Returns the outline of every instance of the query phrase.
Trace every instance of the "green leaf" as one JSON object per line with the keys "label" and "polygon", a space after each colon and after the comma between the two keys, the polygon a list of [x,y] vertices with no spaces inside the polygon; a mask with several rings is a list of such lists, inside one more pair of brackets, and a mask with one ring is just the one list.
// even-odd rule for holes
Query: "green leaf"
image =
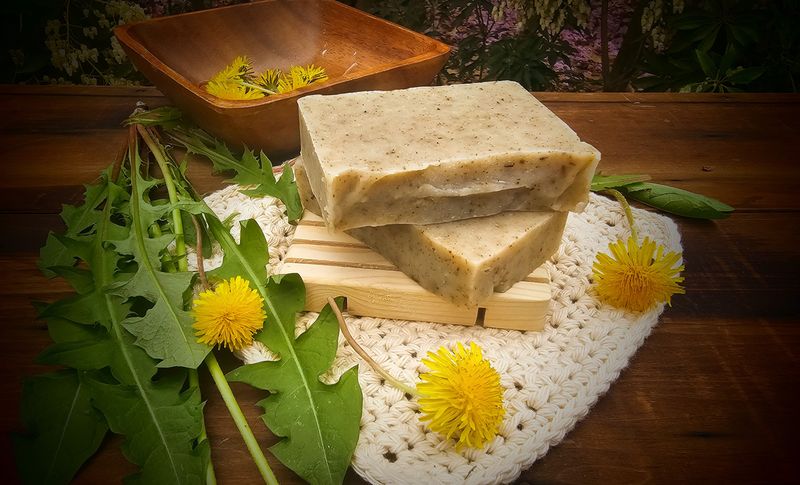
{"label": "green leaf", "polygon": [[706,53],[712,48],[717,39],[720,29],[720,25],[717,25],[711,29],[707,31],[701,43],[699,44],[697,49],[701,52]]}
{"label": "green leaf", "polygon": [[322,385],[318,376],[329,367],[338,346],[338,324],[329,309],[321,314],[317,322],[299,338],[295,339],[295,314],[303,308],[305,293],[302,281],[298,275],[287,275],[270,281],[265,286],[267,254],[265,237],[253,220],[242,223],[241,239],[238,245],[219,219],[206,214],[209,230],[220,245],[225,255],[222,266],[215,273],[215,277],[226,278],[236,274],[250,281],[264,299],[267,316],[264,329],[256,338],[281,356],[280,361],[256,368],[245,366],[233,372],[231,377],[276,392],[263,403],[269,410],[264,419],[268,426],[285,439],[274,447],[273,452],[284,464],[312,483],[336,483],[341,481],[347,468],[358,437],[362,397],[355,368],[348,370],[334,386]]}
{"label": "green leaf", "polygon": [[104,301],[103,296],[97,292],[72,295],[48,305],[43,308],[39,314],[39,318],[46,319],[55,316],[68,320],[72,322],[87,325],[93,325],[102,321],[102,316]]}
{"label": "green leaf", "polygon": [[[81,290],[85,292],[40,309],[41,316],[47,319],[50,333],[56,343],[40,356],[40,361],[96,370],[86,375],[84,392],[102,413],[114,432],[125,435],[123,451],[130,460],[141,467],[140,472],[130,480],[151,483],[203,483],[209,458],[208,445],[194,446],[202,427],[200,398],[196,387],[183,392],[187,371],[179,369],[162,370],[159,376],[155,360],[134,343],[134,338],[123,326],[123,320],[132,312],[132,306],[122,297],[108,291],[129,275],[119,273],[124,259],[105,242],[127,235],[128,230],[111,222],[113,216],[118,220],[131,220],[130,215],[116,212],[137,205],[124,203],[128,196],[115,184],[107,181],[109,196],[100,214],[87,233],[88,239],[79,241],[69,237],[59,236],[71,258],[77,253],[83,261],[81,268],[91,270],[92,282],[87,281],[84,273],[69,273],[74,281],[80,280]],[[91,429],[87,426],[72,426],[60,437],[73,453],[91,455],[95,449],[80,443]],[[36,400],[51,413],[60,409],[59,405],[69,401],[51,393]],[[21,463],[35,463],[38,450],[24,444],[18,447]],[[38,416],[28,426],[33,433],[48,419]],[[42,462],[54,453],[45,453],[37,461]],[[72,476],[64,475],[63,483]]]}
{"label": "green leaf", "polygon": [[716,219],[728,217],[734,208],[715,199],[673,187],[647,182],[640,182],[622,187],[623,194],[628,197],[659,209],[678,215],[691,218]]}
{"label": "green leaf", "polygon": [[[231,278],[235,276],[239,276],[250,281],[252,288],[264,287],[267,280],[266,266],[269,260],[268,247],[263,231],[255,220],[240,221],[240,241],[237,245],[230,236],[222,240],[218,240],[224,252],[223,261],[220,267],[208,273],[208,277],[213,280],[222,280]],[[215,217],[209,217],[208,224],[213,233],[227,233],[227,228]]]}
{"label": "green leaf", "polygon": [[316,484],[333,484],[342,482],[357,443],[362,405],[362,394],[357,378],[357,367],[350,368],[334,385],[323,384],[319,377],[331,367],[338,345],[338,324],[334,314],[327,305],[308,330],[295,339],[295,313],[304,307],[304,287],[299,275],[291,274],[281,278],[279,283],[270,281],[266,292],[276,301],[281,301],[276,320],[269,319],[257,339],[280,356],[280,360],[243,366],[230,373],[229,378],[271,392],[267,398],[259,402],[266,413],[261,417],[273,433],[282,439],[269,450],[286,465],[308,482]]}
{"label": "green leaf", "polygon": [[97,336],[93,335],[83,340],[54,343],[37,357],[37,362],[43,364],[62,365],[81,370],[92,370],[99,369],[108,365],[117,349],[114,344],[107,336]]}
{"label": "green leaf", "polygon": [[[115,281],[115,275],[120,257],[104,243],[116,232],[110,220],[114,200],[110,200],[94,238],[94,250],[87,262],[95,278],[95,288],[104,295],[100,315],[104,327],[109,329],[107,336],[114,348],[105,363],[98,360],[97,365],[110,368],[113,379],[93,379],[88,382],[95,404],[103,412],[113,432],[125,435],[123,450],[127,458],[142,468],[130,481],[184,484],[203,483],[209,455],[207,447],[195,447],[194,442],[199,436],[202,425],[200,396],[195,388],[180,392],[187,376],[185,371],[175,369],[167,379],[156,379],[157,370],[156,363],[145,351],[134,343],[134,338],[123,326],[123,320],[130,312],[130,306],[123,298],[107,291]],[[140,198],[135,196],[130,207],[134,206]]]}
{"label": "green leaf", "polygon": [[617,188],[634,183],[650,180],[651,176],[644,174],[632,174],[610,175],[605,175],[599,173],[595,174],[591,182],[590,190],[596,192],[613,188]]}
{"label": "green leaf", "polygon": [[140,171],[140,160],[137,154],[131,176],[133,196],[130,202],[131,227],[128,239],[112,242],[119,253],[131,255],[138,266],[135,274],[123,284],[115,287],[114,293],[124,298],[142,297],[153,303],[153,307],[142,316],[132,316],[124,321],[125,328],[137,337],[136,343],[147,351],[150,356],[161,361],[159,367],[175,367],[198,368],[211,348],[197,341],[192,327],[193,319],[189,311],[184,308],[184,298],[195,275],[189,272],[168,273],[161,270],[161,255],[173,239],[173,235],[150,238],[147,229],[173,207],[168,204],[155,206],[149,202],[149,191],[157,182],[142,178]]}
{"label": "green leaf", "polygon": [[154,381],[149,380],[137,382],[133,387],[94,380],[89,382],[95,404],[105,415],[112,431],[126,436],[122,450],[127,458],[141,467],[141,472],[127,479],[125,483],[180,484],[205,484],[205,463],[207,459],[202,450],[194,448],[193,443],[202,430],[202,406],[198,389],[194,388],[181,392],[186,372],[182,370]]}
{"label": "green leaf", "polygon": [[[98,208],[105,200],[108,194],[106,185],[107,171],[101,175],[101,181],[96,184],[85,186],[84,201],[80,206],[63,206],[61,216],[66,225],[65,237],[78,238],[92,227],[97,221],[102,213]],[[66,247],[56,238],[50,234],[45,245],[40,252],[39,267],[46,276],[52,277],[57,275],[47,268],[54,266],[71,266],[76,262]]]}
{"label": "green leaf", "polygon": [[65,370],[56,373],[46,374],[26,379],[23,384],[22,401],[22,417],[27,430],[27,434],[15,436],[14,442],[19,470],[24,482],[34,484],[68,484],[82,465],[99,447],[108,429],[105,418],[93,408],[88,391],[81,374],[73,370]]}
{"label": "green leaf", "polygon": [[715,78],[717,73],[717,68],[714,62],[707,52],[698,49],[694,51],[699,62],[704,74],[709,78]]}
{"label": "green leaf", "polygon": [[125,126],[133,124],[139,124],[145,126],[160,126],[166,128],[176,127],[182,120],[182,114],[179,109],[172,106],[164,106],[147,111],[139,112],[134,114],[124,121]]}
{"label": "green leaf", "polygon": [[215,171],[234,171],[235,175],[230,182],[245,186],[256,186],[242,192],[252,197],[272,196],[279,199],[285,204],[289,221],[294,221],[302,217],[302,205],[294,180],[291,168],[288,164],[284,164],[283,175],[276,181],[270,161],[263,152],[257,158],[251,149],[246,149],[241,157],[237,157],[229,150],[225,144],[211,137],[201,130],[177,128],[169,131],[170,135],[190,152],[207,158],[211,161]]}
{"label": "green leaf", "polygon": [[733,84],[748,84],[761,76],[767,70],[762,67],[751,67],[749,68],[740,68],[732,71],[727,77],[727,81]]}
{"label": "green leaf", "polygon": [[88,293],[94,290],[93,277],[90,270],[69,266],[52,266],[48,268],[53,274],[66,280],[74,289],[79,294],[83,294]]}

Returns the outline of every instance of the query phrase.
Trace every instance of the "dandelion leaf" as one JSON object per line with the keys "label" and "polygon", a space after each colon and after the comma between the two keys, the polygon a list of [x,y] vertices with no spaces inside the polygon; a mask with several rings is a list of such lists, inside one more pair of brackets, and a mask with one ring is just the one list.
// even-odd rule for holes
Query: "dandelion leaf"
{"label": "dandelion leaf", "polygon": [[192,153],[204,156],[211,160],[213,168],[217,172],[232,171],[236,174],[229,182],[253,187],[242,191],[252,197],[272,196],[280,199],[285,205],[288,219],[293,222],[302,216],[302,207],[291,168],[288,164],[284,164],[284,170],[280,178],[276,180],[270,159],[262,152],[257,158],[252,150],[246,148],[241,157],[234,155],[225,144],[211,137],[200,129],[185,129],[172,131],[173,137]]}
{"label": "dandelion leaf", "polygon": [[677,188],[649,182],[641,182],[633,184],[623,186],[623,193],[628,197],[661,210],[685,217],[708,219],[719,219],[728,217],[734,208],[715,199]]}
{"label": "dandelion leaf", "polygon": [[258,403],[265,410],[262,418],[271,431],[282,439],[269,449],[279,460],[307,481],[314,484],[342,483],[357,442],[362,405],[362,395],[357,376],[357,366],[345,371],[335,384],[325,384],[319,379],[332,365],[338,345],[338,323],[329,306],[325,308],[307,331],[295,338],[295,316],[303,307],[305,295],[304,287],[299,275],[293,274],[270,280],[265,291],[272,301],[280,302],[280,307],[274,307],[275,318],[268,317],[264,329],[256,338],[281,357],[278,361],[245,365],[228,374],[231,380],[243,382],[271,393],[267,398]]}
{"label": "dandelion leaf", "polygon": [[[224,250],[222,266],[208,273],[210,279],[217,281],[231,278],[235,276],[240,276],[250,281],[252,289],[265,285],[267,278],[266,266],[269,260],[268,247],[264,234],[256,221],[251,219],[240,222],[240,241],[237,245],[230,237],[221,239],[217,238]],[[208,221],[211,231],[218,234],[228,234],[227,230],[219,219],[215,217],[209,217]]]}
{"label": "dandelion leaf", "polygon": [[[131,276],[121,271],[127,258],[120,255],[106,241],[124,239],[129,230],[112,222],[112,214],[118,211],[129,211],[134,204],[126,204],[127,195],[120,187],[107,181],[107,197],[99,214],[76,235],[56,235],[70,261],[81,260],[81,266],[70,269],[62,265],[51,265],[54,274],[63,274],[79,293],[48,306],[39,306],[40,316],[47,320],[49,332],[55,343],[38,358],[42,362],[67,365],[88,371],[64,370],[64,375],[78,376],[79,388],[74,382],[50,384],[45,388],[25,386],[23,402],[38,403],[41,407],[26,404],[26,422],[29,433],[17,440],[16,449],[23,474],[30,483],[67,483],[84,460],[94,453],[108,425],[114,432],[125,435],[124,450],[126,456],[141,469],[131,480],[149,483],[202,483],[210,454],[207,445],[194,446],[201,429],[201,403],[196,387],[183,391],[187,371],[180,369],[163,370],[159,375],[156,361],[134,343],[134,338],[121,324],[132,312],[132,305],[123,297],[109,291]],[[75,413],[68,423],[63,408]],[[128,214],[119,214],[118,220],[131,220]],[[91,281],[84,271],[91,271]],[[71,395],[63,389],[74,389]]]}
{"label": "dandelion leaf", "polygon": [[104,382],[99,379],[89,382],[96,406],[106,417],[112,431],[126,436],[122,451],[128,459],[141,467],[139,473],[127,478],[125,483],[176,484],[205,484],[205,465],[208,459],[207,448],[195,448],[192,443],[200,435],[202,419],[201,415],[202,407],[198,389],[194,388],[181,392],[186,373],[182,370],[154,381],[149,379],[140,382],[137,387]]}
{"label": "dandelion leaf", "polygon": [[[107,197],[107,187],[104,181],[107,177],[107,173],[103,173],[101,183],[85,186],[84,197],[84,202],[78,206],[64,205],[62,208],[61,217],[67,228],[64,235],[70,237],[79,237],[95,225],[103,213],[97,208]],[[57,237],[51,233],[48,237],[46,243],[40,251],[39,267],[47,277],[57,276],[48,268],[52,266],[72,266],[75,260],[69,251]],[[81,239],[87,239],[84,234]]]}
{"label": "dandelion leaf", "polygon": [[92,405],[87,387],[81,373],[73,370],[65,370],[54,373],[45,374],[26,379],[23,385],[22,417],[27,430],[27,434],[15,436],[14,441],[18,467],[24,483],[39,484],[65,484],[70,482],[83,463],[97,451],[108,429],[105,419]]}
{"label": "dandelion leaf", "polygon": [[618,188],[635,183],[645,181],[651,178],[649,175],[641,174],[632,174],[606,175],[600,173],[593,175],[590,188],[593,191],[600,191]]}
{"label": "dandelion leaf", "polygon": [[185,308],[184,296],[188,291],[194,275],[188,272],[169,273],[161,270],[161,254],[165,252],[175,236],[169,235],[149,238],[148,228],[172,208],[168,205],[155,206],[149,203],[149,191],[158,182],[146,179],[139,174],[137,162],[131,176],[134,193],[130,203],[131,228],[127,239],[112,242],[119,253],[132,256],[137,265],[137,271],[132,277],[114,290],[117,295],[125,298],[142,297],[153,303],[153,307],[142,316],[134,316],[127,319],[123,324],[127,330],[137,337],[136,344],[144,348],[151,357],[160,360],[159,367],[175,367],[197,368],[210,350],[209,346],[197,342],[192,326],[193,320],[190,313]]}

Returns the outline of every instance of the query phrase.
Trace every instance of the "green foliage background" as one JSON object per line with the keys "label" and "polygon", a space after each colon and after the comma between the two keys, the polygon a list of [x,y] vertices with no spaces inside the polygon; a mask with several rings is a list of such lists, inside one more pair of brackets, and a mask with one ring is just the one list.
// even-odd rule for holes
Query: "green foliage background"
{"label": "green foliage background", "polygon": [[[800,3],[796,0],[753,1],[735,0],[620,0],[344,0],[348,4],[442,40],[454,47],[450,60],[436,82],[447,83],[511,78],[532,90],[681,91],[710,92],[761,91],[797,91],[800,62]],[[165,15],[241,2],[236,0],[9,0],[0,7],[3,25],[4,48],[0,54],[3,82],[110,84],[147,83],[128,63],[110,31],[115,24],[139,20],[148,15]],[[602,55],[608,39],[601,39],[593,54],[603,58],[602,75],[588,81],[582,72],[562,68],[572,64],[576,50],[562,35],[565,31],[580,32],[603,23],[628,25],[618,52]],[[608,18],[609,3],[629,13],[626,19]]]}

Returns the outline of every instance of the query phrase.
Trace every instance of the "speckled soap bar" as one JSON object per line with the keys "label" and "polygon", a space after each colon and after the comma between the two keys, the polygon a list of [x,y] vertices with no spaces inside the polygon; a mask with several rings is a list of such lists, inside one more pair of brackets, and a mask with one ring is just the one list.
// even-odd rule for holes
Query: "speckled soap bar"
{"label": "speckled soap bar", "polygon": [[[402,224],[356,228],[345,231],[380,254],[426,289],[447,299],[458,305],[473,307],[483,302],[495,292],[503,292],[527,276],[544,262],[558,249],[568,213],[553,211],[537,212],[506,212],[489,216],[428,225],[412,225]],[[319,205],[311,192],[308,178],[302,162],[299,158],[294,165],[297,186],[305,208],[320,216]]]}
{"label": "speckled soap bar", "polygon": [[415,88],[382,92],[363,92],[329,96],[313,95],[298,100],[301,128],[301,155],[328,228],[341,230],[359,227],[392,224],[428,224],[489,215],[511,210],[580,210],[587,201],[589,185],[600,156],[596,149],[580,140],[574,131],[516,82],[498,82]]}

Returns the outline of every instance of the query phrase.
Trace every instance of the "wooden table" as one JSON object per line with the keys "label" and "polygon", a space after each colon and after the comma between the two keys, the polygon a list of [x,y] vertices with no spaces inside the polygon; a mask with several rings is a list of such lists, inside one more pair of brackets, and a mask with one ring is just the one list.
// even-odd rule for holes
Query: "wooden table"
{"label": "wooden table", "polygon": [[[738,208],[731,218],[715,222],[678,219],[685,250],[687,295],[679,296],[612,388],[564,440],[523,474],[519,483],[694,483],[800,482],[796,464],[800,435],[795,400],[800,374],[799,264],[800,260],[800,173],[797,141],[800,133],[800,97],[789,95],[562,94],[542,93],[539,98],[603,153],[602,170],[611,173],[650,173],[655,180],[715,197]],[[35,318],[31,300],[53,300],[67,292],[66,284],[45,279],[35,268],[36,255],[49,229],[60,229],[59,205],[80,201],[81,184],[90,182],[115,156],[125,135],[120,123],[140,99],[154,107],[167,102],[154,88],[97,88],[0,87],[0,218],[4,232],[0,244],[0,345],[3,355],[0,369],[1,449],[4,479],[17,481],[9,433],[20,430],[18,407],[23,376],[44,371],[33,359],[49,343],[44,324]],[[219,483],[256,483],[258,475],[220,399],[206,377],[206,418]],[[120,455],[118,438],[111,438],[79,474],[77,483],[115,483],[135,469]],[[264,448],[272,442],[254,404],[261,394],[242,385],[233,386]],[[222,187],[222,177],[210,175],[210,165],[198,164],[189,174],[203,192]],[[273,460],[277,475],[287,484],[300,480]],[[348,482],[361,481],[351,471]],[[235,365],[230,357],[223,365]]]}

